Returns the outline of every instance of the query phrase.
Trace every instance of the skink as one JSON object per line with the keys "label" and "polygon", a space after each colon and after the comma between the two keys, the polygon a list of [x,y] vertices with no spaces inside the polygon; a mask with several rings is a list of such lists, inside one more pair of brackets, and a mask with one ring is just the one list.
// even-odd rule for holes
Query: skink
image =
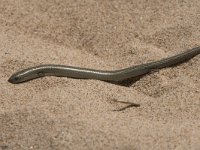
{"label": "skink", "polygon": [[127,68],[118,70],[108,71],[99,70],[83,68],[61,65],[56,65],[52,64],[44,65],[37,66],[22,70],[13,74],[8,80],[11,83],[15,84],[25,82],[33,79],[42,77],[47,76],[53,76],[66,77],[82,79],[94,79],[106,81],[122,81],[131,78],[146,74],[152,71],[152,70],[159,69],[172,66],[183,62],[188,60],[197,55],[200,54],[200,47],[196,47],[196,48],[191,49],[180,54],[167,58],[162,59],[158,61],[148,63],[134,66]]}

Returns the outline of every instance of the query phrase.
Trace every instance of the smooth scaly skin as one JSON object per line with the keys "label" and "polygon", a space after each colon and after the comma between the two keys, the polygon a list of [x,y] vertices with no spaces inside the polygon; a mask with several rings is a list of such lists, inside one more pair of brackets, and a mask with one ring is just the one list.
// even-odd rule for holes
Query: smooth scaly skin
{"label": "smooth scaly skin", "polygon": [[37,78],[45,76],[52,76],[67,77],[83,79],[94,79],[106,81],[122,81],[131,78],[146,74],[154,70],[172,66],[183,62],[190,59],[195,56],[199,54],[200,54],[200,47],[197,47],[177,55],[167,58],[161,59],[161,60],[145,64],[143,64],[123,69],[119,70],[109,71],[96,70],[92,69],[82,68],[70,66],[58,65],[48,64],[50,65],[42,65],[26,69],[25,69],[14,74],[10,77],[8,81],[11,83],[15,84],[28,81]]}

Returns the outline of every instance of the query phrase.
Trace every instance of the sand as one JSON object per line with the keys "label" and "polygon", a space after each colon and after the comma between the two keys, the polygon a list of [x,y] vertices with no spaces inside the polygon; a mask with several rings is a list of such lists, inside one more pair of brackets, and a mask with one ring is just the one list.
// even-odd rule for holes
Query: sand
{"label": "sand", "polygon": [[[53,149],[79,149],[83,150],[94,149],[117,149],[121,150],[144,149],[200,149],[200,55],[176,67],[159,70],[125,86],[94,80],[86,80],[56,77],[46,77],[15,85],[6,81],[15,71],[40,64],[61,64],[105,70],[113,70],[161,59],[200,45],[200,0],[159,0],[125,0],[121,1],[69,0],[48,0],[33,1],[29,0],[0,0],[0,7],[0,136],[0,149],[4,150],[11,149]],[[119,102],[119,101],[137,104],[140,106],[127,108],[128,104]]]}

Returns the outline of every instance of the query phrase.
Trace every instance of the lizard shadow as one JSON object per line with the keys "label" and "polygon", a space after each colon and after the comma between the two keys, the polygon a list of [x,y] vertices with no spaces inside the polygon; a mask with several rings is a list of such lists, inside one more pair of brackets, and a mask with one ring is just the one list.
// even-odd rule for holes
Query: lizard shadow
{"label": "lizard shadow", "polygon": [[174,64],[164,67],[158,69],[154,69],[150,71],[147,73],[140,75],[136,77],[126,79],[122,81],[104,81],[106,82],[117,85],[122,86],[129,87],[142,78],[148,74],[148,75],[159,71],[159,70],[170,67],[170,68],[174,68],[180,65],[181,64],[188,62],[190,60],[189,58],[184,60],[183,60],[175,64]]}
{"label": "lizard shadow", "polygon": [[139,80],[145,76],[146,75],[141,75],[136,77],[125,79],[127,80],[119,81],[104,81],[106,82],[117,85],[122,86],[129,87]]}

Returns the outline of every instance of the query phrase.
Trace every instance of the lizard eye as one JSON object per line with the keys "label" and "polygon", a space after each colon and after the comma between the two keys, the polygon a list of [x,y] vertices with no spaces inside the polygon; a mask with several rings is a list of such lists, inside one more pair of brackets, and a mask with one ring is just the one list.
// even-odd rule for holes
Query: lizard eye
{"label": "lizard eye", "polygon": [[19,80],[19,77],[15,77],[14,80],[17,81]]}
{"label": "lizard eye", "polygon": [[8,80],[8,82],[13,83],[18,83],[20,79],[18,76],[11,76]]}

